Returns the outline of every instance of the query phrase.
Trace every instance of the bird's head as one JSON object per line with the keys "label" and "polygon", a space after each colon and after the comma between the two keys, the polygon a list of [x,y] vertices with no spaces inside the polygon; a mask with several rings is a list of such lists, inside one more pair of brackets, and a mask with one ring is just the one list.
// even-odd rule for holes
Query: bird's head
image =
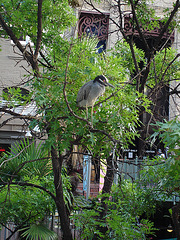
{"label": "bird's head", "polygon": [[101,75],[97,76],[94,80],[94,82],[98,82],[103,85],[105,86],[109,86],[114,88],[114,86],[108,82],[108,80],[104,75]]}

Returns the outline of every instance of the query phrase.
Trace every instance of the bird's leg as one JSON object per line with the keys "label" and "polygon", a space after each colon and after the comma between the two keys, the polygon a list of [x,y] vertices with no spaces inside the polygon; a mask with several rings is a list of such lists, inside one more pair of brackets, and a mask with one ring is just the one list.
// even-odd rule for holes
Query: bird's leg
{"label": "bird's leg", "polygon": [[88,108],[86,104],[86,117],[88,121]]}
{"label": "bird's leg", "polygon": [[93,128],[93,106],[92,104],[91,113],[91,124]]}

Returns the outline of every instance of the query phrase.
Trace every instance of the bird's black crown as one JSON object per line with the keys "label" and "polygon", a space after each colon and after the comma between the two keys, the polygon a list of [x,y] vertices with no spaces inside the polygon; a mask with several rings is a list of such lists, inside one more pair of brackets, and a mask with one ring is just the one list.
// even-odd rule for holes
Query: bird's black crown
{"label": "bird's black crown", "polygon": [[107,83],[108,81],[106,77],[102,75],[98,75],[94,80],[95,83],[96,81],[105,86],[107,86]]}

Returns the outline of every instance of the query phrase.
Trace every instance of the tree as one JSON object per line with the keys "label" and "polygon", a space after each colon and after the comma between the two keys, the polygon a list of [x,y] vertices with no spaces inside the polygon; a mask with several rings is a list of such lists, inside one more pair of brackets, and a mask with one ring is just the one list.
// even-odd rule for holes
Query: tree
{"label": "tree", "polygon": [[[51,155],[54,178],[55,194],[40,185],[35,185],[32,178],[28,181],[19,182],[13,177],[15,172],[17,174],[21,169],[20,164],[18,171],[12,172],[12,176],[5,181],[1,181],[2,186],[8,185],[31,186],[42,190],[49,194],[54,201],[59,212],[64,239],[70,239],[72,238],[69,226],[69,214],[66,207],[63,194],[62,171],[62,165],[65,160],[71,157],[73,144],[77,144],[93,148],[95,155],[103,146],[105,154],[109,153],[112,143],[121,142],[113,137],[124,127],[124,134],[121,133],[122,142],[126,142],[137,134],[133,131],[128,135],[129,126],[123,119],[129,118],[130,109],[132,110],[131,123],[131,128],[137,124],[137,112],[135,108],[132,108],[132,99],[136,98],[135,94],[129,97],[129,102],[126,98],[126,103],[121,118],[122,124],[116,130],[112,129],[110,124],[102,125],[102,123],[107,121],[106,118],[114,116],[117,120],[121,117],[113,114],[109,111],[111,104],[116,101],[115,97],[109,105],[104,102],[104,109],[100,110],[99,120],[96,124],[98,128],[93,130],[88,120],[83,118],[83,113],[76,114],[72,111],[77,109],[74,100],[76,93],[72,94],[72,89],[78,89],[84,76],[86,79],[89,74],[96,75],[99,71],[99,65],[102,64],[102,73],[106,67],[103,59],[99,56],[98,63],[95,64],[95,59],[97,55],[91,42],[87,40],[83,42],[74,40],[73,45],[60,36],[61,29],[57,29],[60,19],[58,8],[64,8],[63,21],[67,14],[67,19],[62,27],[67,27],[68,23],[72,18],[69,12],[68,4],[64,7],[65,2],[58,2],[50,4],[46,1],[37,3],[33,1],[20,3],[16,2],[11,3],[4,1],[2,7],[1,24],[6,34],[9,35],[24,57],[32,67],[33,72],[32,74],[33,78],[28,82],[33,94],[29,95],[24,104],[33,99],[36,103],[37,109],[37,116],[24,116],[13,111],[11,107],[16,108],[18,103],[23,104],[19,100],[20,93],[18,87],[14,92],[11,87],[8,93],[3,93],[3,97],[8,101],[14,99],[9,104],[0,110],[24,120],[27,125],[31,130],[38,125],[42,132],[46,131],[47,137],[45,147],[49,150]],[[33,52],[30,45],[23,47],[18,39],[22,31],[28,35],[35,44],[35,48]],[[114,68],[118,63],[114,66],[113,58],[109,57],[110,64]],[[26,9],[32,9],[32,15],[26,14]],[[125,95],[121,93],[119,96],[125,103]],[[28,160],[24,160],[23,167],[27,168]],[[42,74],[39,66],[43,66],[46,70]],[[10,117],[7,121],[3,122],[1,126],[12,120]],[[46,56],[42,51],[46,45]],[[9,93],[13,92],[13,96],[9,100]],[[6,164],[6,160],[2,159],[2,166]],[[38,53],[40,53],[42,58],[38,60]],[[116,111],[121,111],[116,104]],[[100,142],[99,147],[94,143]],[[57,40],[52,42],[52,36],[54,36],[53,40]],[[20,20],[17,23],[17,16]],[[37,27],[37,37],[35,33]],[[9,159],[8,164],[12,163]],[[55,20],[57,25],[54,26]],[[111,140],[108,144],[109,139]],[[10,10],[15,9],[15,11]]]}
{"label": "tree", "polygon": [[[145,94],[148,100],[151,101],[151,114],[149,115],[146,111],[143,106],[140,109],[139,114],[140,124],[137,129],[140,137],[136,138],[135,144],[138,151],[138,156],[141,160],[150,146],[148,139],[152,133],[151,123],[155,123],[157,121],[161,121],[168,118],[168,111],[163,103],[168,101],[169,97],[177,96],[179,99],[179,82],[173,88],[170,81],[179,80],[178,69],[179,64],[177,60],[180,55],[177,53],[169,49],[170,45],[168,41],[172,36],[174,28],[177,28],[179,20],[177,15],[180,4],[178,0],[169,8],[165,11],[163,20],[162,15],[158,18],[155,11],[147,1],[132,1],[131,0],[124,2],[120,1],[116,1],[111,5],[112,17],[110,15],[110,22],[116,26],[115,32],[122,37],[122,41],[117,42],[116,46],[115,56],[119,55],[124,56],[126,65],[132,78],[132,81],[128,83],[135,88],[140,95]],[[107,171],[104,184],[103,193],[110,191],[113,179],[112,162],[112,158],[109,158],[108,166],[109,171]],[[84,1],[90,6],[99,13],[104,14],[92,1]],[[125,49],[123,52],[121,45],[125,41],[129,47],[129,55]],[[158,29],[158,35],[151,37],[151,33],[154,28]],[[136,54],[136,47],[141,48],[144,52],[140,55]],[[102,216],[106,216],[106,211],[102,211]],[[168,34],[168,38],[164,38],[164,34]]]}
{"label": "tree", "polygon": [[[153,159],[148,160],[144,165],[148,165],[142,170],[141,179],[140,183],[147,189],[150,184],[153,186],[150,190],[152,195],[158,200],[160,195],[164,202],[167,199],[173,196],[179,196],[180,190],[179,185],[180,177],[179,179],[180,163],[179,161],[180,157],[180,151],[179,146],[180,148],[179,131],[180,123],[177,119],[169,121],[161,122],[157,122],[158,130],[156,130],[152,137],[153,142],[159,135],[165,145],[168,149],[166,158],[159,156]],[[179,220],[180,210],[180,202],[176,202],[172,208],[168,211],[170,212],[177,238],[180,239],[180,224]]]}
{"label": "tree", "polygon": [[[0,214],[1,212],[0,224],[5,227],[8,222],[15,224],[15,228],[7,239],[9,239],[18,231],[21,237],[26,235],[26,233],[31,234],[31,229],[35,231],[34,236],[39,234],[39,239],[45,239],[45,234],[53,238],[57,237],[56,233],[45,228],[44,222],[49,222],[46,218],[55,213],[55,202],[51,200],[55,197],[54,194],[53,182],[52,165],[48,156],[47,151],[42,145],[41,143],[36,146],[34,141],[30,143],[29,139],[25,139],[13,145],[10,152],[5,154],[1,160],[1,189],[0,193],[1,199],[1,203]],[[65,169],[63,169],[62,174],[63,188],[64,200],[68,209],[71,205],[71,200],[72,196],[70,190],[71,188],[70,179],[67,175]],[[9,182],[9,186],[5,184]]]}
{"label": "tree", "polygon": [[[39,2],[29,1],[21,2],[17,1],[9,3],[8,1],[2,1],[1,6],[2,13],[0,19],[1,24],[7,35],[13,40],[15,44],[18,48],[21,53],[31,66],[33,71],[34,78],[37,84],[42,78],[39,68],[40,64],[38,58],[38,54],[41,54],[43,60],[45,59],[44,64],[48,70],[54,67],[50,63],[47,58],[47,61],[42,52],[43,44],[45,44],[48,52],[48,47],[51,47],[52,39],[55,33],[60,35],[62,32],[73,20],[72,10],[69,8],[68,1],[58,1],[54,2],[48,1],[37,1]],[[52,160],[54,173],[54,181],[56,188],[56,196],[51,194],[51,196],[56,204],[61,220],[61,224],[65,239],[72,239],[70,228],[69,230],[69,222],[66,208],[63,196],[62,183],[61,172],[62,168],[62,164],[61,160],[58,156],[56,147],[51,147]],[[29,45],[29,49],[23,47],[18,39],[23,31],[24,35],[29,35],[32,41],[35,42],[35,47],[34,52]],[[62,38],[60,37],[55,41],[58,45],[58,41],[62,43]],[[23,118],[32,121],[32,118],[27,118]],[[53,25],[55,21],[57,25]],[[49,132],[51,127],[50,126],[48,130]],[[36,121],[37,117],[33,119]],[[5,181],[3,184],[7,184]],[[31,84],[32,88],[34,86]],[[28,185],[27,183],[24,185]]]}
{"label": "tree", "polygon": [[[154,213],[155,209],[155,199],[152,195],[152,199],[149,199],[148,192],[142,188],[138,188],[136,184],[126,180],[122,180],[119,184],[112,186],[110,194],[99,195],[98,198],[99,200],[106,197],[107,210],[105,218],[99,218],[99,214],[101,213],[101,207],[102,209],[101,201],[95,200],[89,201],[87,206],[81,206],[76,209],[80,211],[78,214],[74,213],[73,218],[75,221],[75,226],[80,229],[82,238],[91,240],[95,238],[99,239],[149,239],[148,237],[154,233],[155,228],[153,227],[153,223],[146,219],[140,219],[143,213],[146,215]],[[106,228],[106,232],[101,230]]]}
{"label": "tree", "polygon": [[[30,64],[32,71],[28,84],[32,92],[23,104],[32,101],[36,102],[37,112],[36,116],[24,116],[13,111],[11,107],[16,107],[19,94],[18,90],[14,92],[13,97],[15,103],[11,101],[7,107],[1,107],[1,111],[24,120],[26,125],[31,131],[34,137],[39,137],[32,131],[37,124],[41,131],[47,138],[44,145],[49,151],[51,155],[54,181],[55,194],[49,193],[56,205],[61,221],[61,225],[64,239],[72,239],[69,223],[69,214],[63,197],[62,167],[64,162],[72,157],[74,145],[82,146],[84,150],[95,156],[103,153],[107,160],[108,170],[105,179],[103,192],[110,192],[113,180],[114,173],[112,169],[114,159],[111,154],[112,149],[119,156],[121,149],[126,147],[137,139],[145,139],[142,129],[143,125],[140,120],[144,111],[148,112],[150,102],[145,93],[144,89],[149,87],[148,98],[163,83],[168,84],[169,80],[168,75],[172,69],[176,69],[178,55],[169,54],[173,57],[164,57],[168,62],[168,66],[155,64],[155,54],[159,49],[159,42],[171,23],[179,7],[179,1],[177,1],[158,38],[155,46],[151,47],[147,45],[146,39],[141,31],[140,24],[146,24],[148,19],[139,20],[142,11],[148,12],[149,19],[154,16],[147,6],[146,2],[128,1],[133,16],[132,20],[133,26],[137,26],[138,32],[146,48],[145,52],[136,48],[134,44],[134,36],[126,36],[122,23],[121,1],[117,2],[120,24],[112,20],[122,34],[127,43],[117,42],[116,46],[105,54],[97,55],[95,48],[97,42],[88,38],[84,39],[73,39],[69,41],[62,37],[63,31],[75,21],[72,10],[69,6],[68,1],[55,1],[45,0],[20,2],[16,1],[10,2],[4,0],[1,9],[0,21],[3,29],[2,34],[8,35],[13,41],[26,61]],[[85,116],[83,111],[78,110],[75,103],[76,93],[82,84],[82,80],[90,80],[100,74],[104,74],[116,83],[117,90],[112,93],[107,91],[102,101],[95,106],[97,111],[93,121],[94,128]],[[33,50],[30,45],[23,47],[18,39],[22,32],[29,36],[35,45]],[[103,218],[107,212],[106,197],[102,201],[103,206],[106,210],[101,212]],[[10,118],[0,125],[2,126],[13,119]],[[4,99],[9,100],[9,94],[4,94]],[[7,181],[0,184],[4,185],[11,184]],[[177,87],[171,92],[178,93]],[[91,5],[95,8],[90,1],[86,3]],[[159,76],[157,71],[164,73]],[[23,184],[29,186],[32,182]],[[139,68],[143,62],[143,69]],[[153,27],[151,21],[149,28]],[[163,53],[167,56],[167,51]]]}
{"label": "tree", "polygon": [[[119,46],[119,54],[124,54],[125,57],[129,56],[123,52],[120,46],[122,41],[124,41],[128,44],[130,50],[131,62],[127,57],[127,66],[132,76],[133,75],[132,83],[140,94],[141,93],[146,94],[148,99],[152,101],[152,113],[150,118],[145,122],[143,121],[143,117],[147,117],[143,107],[139,114],[142,123],[139,129],[141,136],[138,140],[137,146],[139,159],[145,154],[146,141],[144,140],[151,135],[149,128],[150,124],[167,117],[167,114],[162,113],[162,111],[157,114],[157,106],[163,108],[161,101],[163,97],[162,95],[167,95],[167,97],[174,95],[179,96],[179,83],[174,88],[170,83],[174,80],[179,80],[178,69],[178,64],[177,60],[180,56],[177,52],[172,53],[170,47],[172,43],[169,41],[173,34],[174,29],[178,30],[179,17],[177,16],[180,5],[179,0],[175,1],[171,6],[164,11],[164,16],[162,18],[163,10],[159,18],[150,2],[144,1],[136,1],[130,0],[125,2],[120,1],[116,1],[111,5],[111,9],[114,15],[110,16],[110,20],[116,27],[114,31],[121,36],[121,41],[118,41],[116,48],[117,52]],[[99,8],[95,6],[92,1],[85,0],[86,4],[90,6],[99,13],[103,14]],[[135,48],[137,47],[143,51],[144,55],[139,61],[139,56],[135,54]],[[156,29],[158,33],[154,35],[153,30]],[[124,5],[126,6],[126,10],[124,10]],[[163,89],[168,86],[167,90]],[[164,37],[165,33],[168,37]]]}

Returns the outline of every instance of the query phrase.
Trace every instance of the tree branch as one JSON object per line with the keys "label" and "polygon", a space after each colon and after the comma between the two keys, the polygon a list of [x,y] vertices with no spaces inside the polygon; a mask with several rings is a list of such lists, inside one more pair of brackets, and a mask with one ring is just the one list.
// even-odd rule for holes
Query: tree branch
{"label": "tree branch", "polygon": [[162,78],[162,82],[163,81],[166,74],[171,65],[175,62],[178,57],[180,57],[180,53],[178,53],[174,59],[169,63],[166,69],[163,74],[161,80]]}
{"label": "tree branch", "polygon": [[25,49],[20,42],[11,29],[6,23],[3,18],[0,12],[0,22],[2,27],[8,35],[13,41],[18,48],[21,52],[22,53],[24,53]]}
{"label": "tree branch", "polygon": [[39,51],[41,45],[42,35],[42,4],[43,0],[38,0],[38,14],[37,12],[38,20],[38,25],[37,36],[36,43],[36,47],[33,58],[34,58],[34,61],[37,61],[37,59]]}
{"label": "tree branch", "polygon": [[44,54],[43,55],[42,51],[39,51],[40,55],[46,63],[48,65],[46,65],[39,60],[38,61],[44,66],[48,68],[53,69],[54,68],[51,64],[46,58]]}
{"label": "tree branch", "polygon": [[129,1],[131,5],[132,12],[134,20],[136,24],[139,35],[142,41],[143,42],[146,49],[146,52],[150,52],[148,51],[150,50],[146,40],[143,35],[140,27],[139,22],[136,16],[135,6],[133,0],[129,0]]}
{"label": "tree branch", "polygon": [[10,38],[12,39],[14,43],[18,48],[23,55],[26,60],[30,63],[32,68],[34,71],[34,75],[38,77],[40,76],[39,72],[39,68],[36,60],[35,62],[33,56],[30,52],[28,52],[25,46],[24,48],[16,36],[11,29],[6,23],[3,18],[2,14],[0,12],[0,23],[2,27]]}
{"label": "tree branch", "polygon": [[177,0],[174,6],[174,8],[171,13],[169,18],[164,26],[161,31],[156,42],[156,43],[155,47],[156,49],[159,44],[164,34],[167,30],[175,15],[178,10],[179,6],[180,8],[180,4],[179,0]]}
{"label": "tree branch", "polygon": [[44,187],[34,184],[26,182],[14,182],[8,183],[10,182],[0,182],[0,185],[11,185],[26,186],[32,187],[42,190],[51,196],[56,203],[56,198],[54,194],[50,191]]}
{"label": "tree branch", "polygon": [[0,124],[0,128],[7,124],[9,122],[13,120],[19,118],[15,116],[10,118],[9,118],[5,120]]}

